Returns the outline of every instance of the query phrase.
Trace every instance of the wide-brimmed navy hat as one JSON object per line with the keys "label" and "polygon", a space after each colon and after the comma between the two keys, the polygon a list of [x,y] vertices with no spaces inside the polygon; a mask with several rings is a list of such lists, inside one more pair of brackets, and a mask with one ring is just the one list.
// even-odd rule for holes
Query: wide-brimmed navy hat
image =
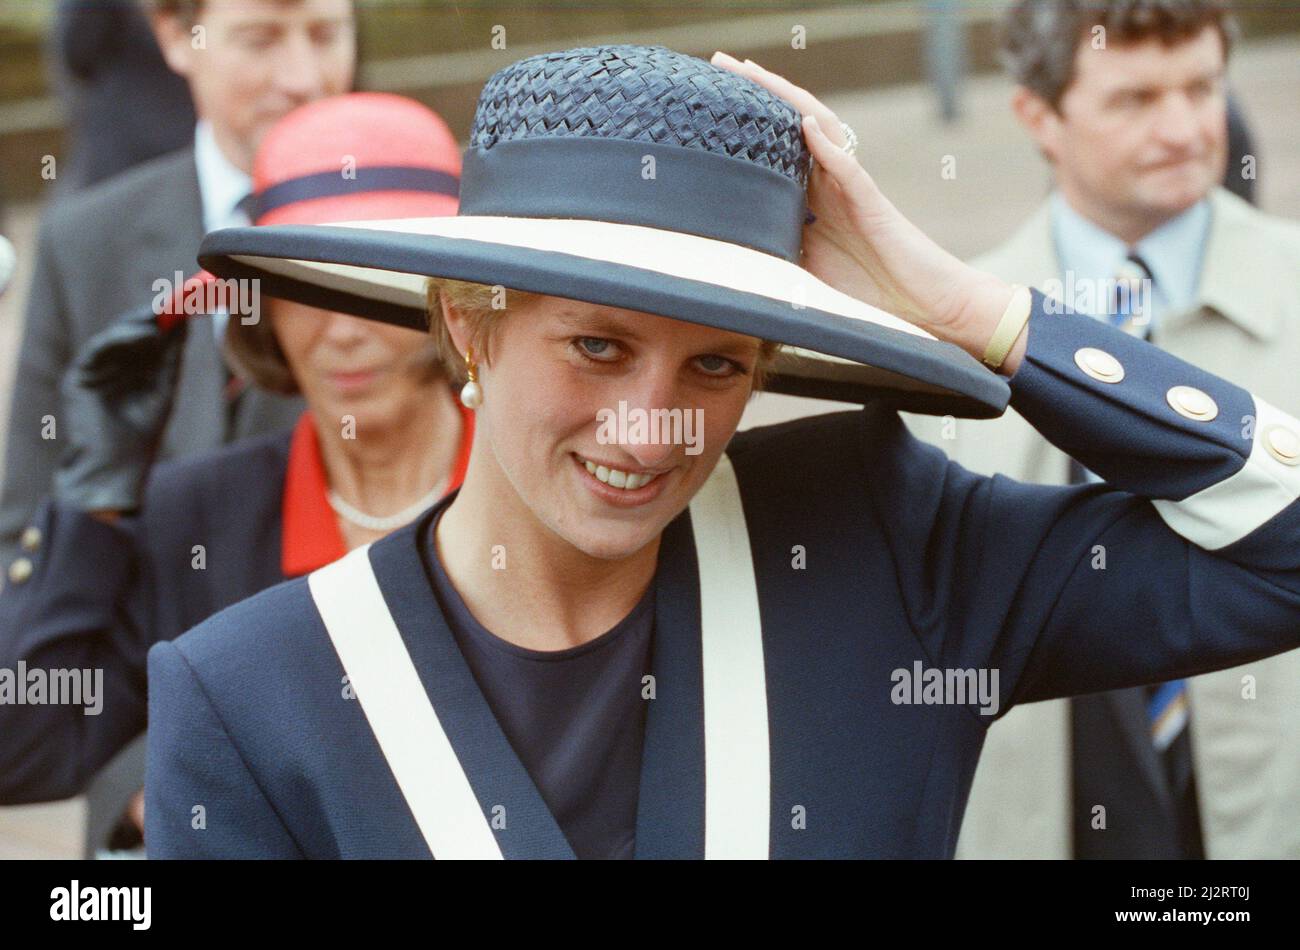
{"label": "wide-brimmed navy hat", "polygon": [[219,277],[261,279],[264,293],[408,326],[426,327],[426,278],[445,277],[642,311],[784,343],[767,387],[775,391],[849,401],[884,398],[901,409],[984,418],[1002,413],[1010,394],[1006,383],[957,346],[940,341],[904,321],[832,288],[799,266],[810,160],[796,109],[748,79],[664,47],[610,45],[542,54],[518,61],[492,75],[481,92],[461,173],[459,214],[454,216],[225,229],[204,238],[199,263]]}

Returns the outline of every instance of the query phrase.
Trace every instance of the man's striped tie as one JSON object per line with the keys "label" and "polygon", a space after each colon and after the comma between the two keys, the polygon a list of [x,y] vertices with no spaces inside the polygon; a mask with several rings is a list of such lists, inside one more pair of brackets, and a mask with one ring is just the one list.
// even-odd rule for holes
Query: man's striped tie
{"label": "man's striped tie", "polygon": [[1118,269],[1114,279],[1114,286],[1110,299],[1109,317],[1112,324],[1130,334],[1144,338],[1149,338],[1152,309],[1153,280],[1151,270],[1142,257],[1135,252],[1130,252]]}
{"label": "man's striped tie", "polygon": [[1185,679],[1147,686],[1147,717],[1151,740],[1163,767],[1173,805],[1181,849],[1185,858],[1204,858],[1204,848],[1200,822],[1189,728],[1190,716],[1189,693]]}
{"label": "man's striped tie", "polygon": [[1165,753],[1185,729],[1189,719],[1188,694],[1185,680],[1175,680],[1151,687],[1147,703],[1147,710],[1152,742],[1159,753]]}

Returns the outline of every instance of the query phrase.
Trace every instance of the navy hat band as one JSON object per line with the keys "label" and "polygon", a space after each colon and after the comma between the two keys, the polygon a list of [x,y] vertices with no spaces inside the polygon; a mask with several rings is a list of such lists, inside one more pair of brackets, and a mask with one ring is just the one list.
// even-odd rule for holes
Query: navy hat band
{"label": "navy hat band", "polygon": [[635,140],[586,137],[539,137],[498,142],[489,148],[471,147],[464,154],[459,211],[461,215],[505,216],[535,218],[578,218],[628,224],[688,233],[741,245],[794,262],[799,261],[806,200],[800,184],[773,170],[702,150]]}
{"label": "navy hat band", "polygon": [[408,166],[364,166],[355,169],[355,177],[345,177],[343,170],[322,172],[289,179],[276,184],[253,196],[250,218],[255,221],[265,214],[285,206],[312,199],[381,191],[406,191],[436,193],[456,197],[459,191],[459,179],[455,174],[437,169]]}

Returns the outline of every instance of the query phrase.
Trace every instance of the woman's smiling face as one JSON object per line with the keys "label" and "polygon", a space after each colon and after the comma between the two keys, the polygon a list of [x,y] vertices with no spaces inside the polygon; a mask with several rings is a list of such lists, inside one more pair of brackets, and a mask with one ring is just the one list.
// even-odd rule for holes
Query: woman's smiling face
{"label": "woman's smiling face", "polygon": [[[738,424],[751,391],[761,345],[757,338],[638,312],[543,295],[501,316],[491,335],[490,366],[480,363],[478,373],[485,397],[478,412],[478,445],[490,452],[496,472],[487,472],[503,491],[508,484],[537,521],[587,555],[608,560],[630,556],[650,543],[684,509],[712,471]],[[448,309],[450,334],[463,354],[469,341],[465,323]]]}

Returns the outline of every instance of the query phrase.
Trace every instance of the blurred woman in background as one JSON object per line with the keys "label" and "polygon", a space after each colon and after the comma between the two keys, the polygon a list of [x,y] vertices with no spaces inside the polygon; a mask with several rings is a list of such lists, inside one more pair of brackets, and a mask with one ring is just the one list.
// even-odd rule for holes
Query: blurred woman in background
{"label": "blurred woman in background", "polygon": [[[230,382],[303,395],[308,408],[292,432],[245,441],[204,456],[149,466],[170,405],[187,325],[197,308],[227,286],[202,273],[179,288],[167,307],[128,316],[91,341],[65,385],[70,411],[60,423],[71,435],[55,493],[23,536],[24,557],[13,565],[0,600],[0,669],[95,671],[80,705],[0,703],[0,804],[57,800],[77,794],[101,766],[146,727],[145,655],[153,643],[175,637],[212,613],[288,578],[308,573],[410,521],[461,482],[472,438],[472,415],[459,407],[427,333],[274,298],[265,300],[265,313],[221,313],[228,355],[240,374]],[[455,214],[460,164],[458,145],[442,119],[414,101],[390,95],[355,94],[308,104],[283,119],[261,144],[254,169],[258,225]],[[187,332],[213,332],[207,319]]]}

